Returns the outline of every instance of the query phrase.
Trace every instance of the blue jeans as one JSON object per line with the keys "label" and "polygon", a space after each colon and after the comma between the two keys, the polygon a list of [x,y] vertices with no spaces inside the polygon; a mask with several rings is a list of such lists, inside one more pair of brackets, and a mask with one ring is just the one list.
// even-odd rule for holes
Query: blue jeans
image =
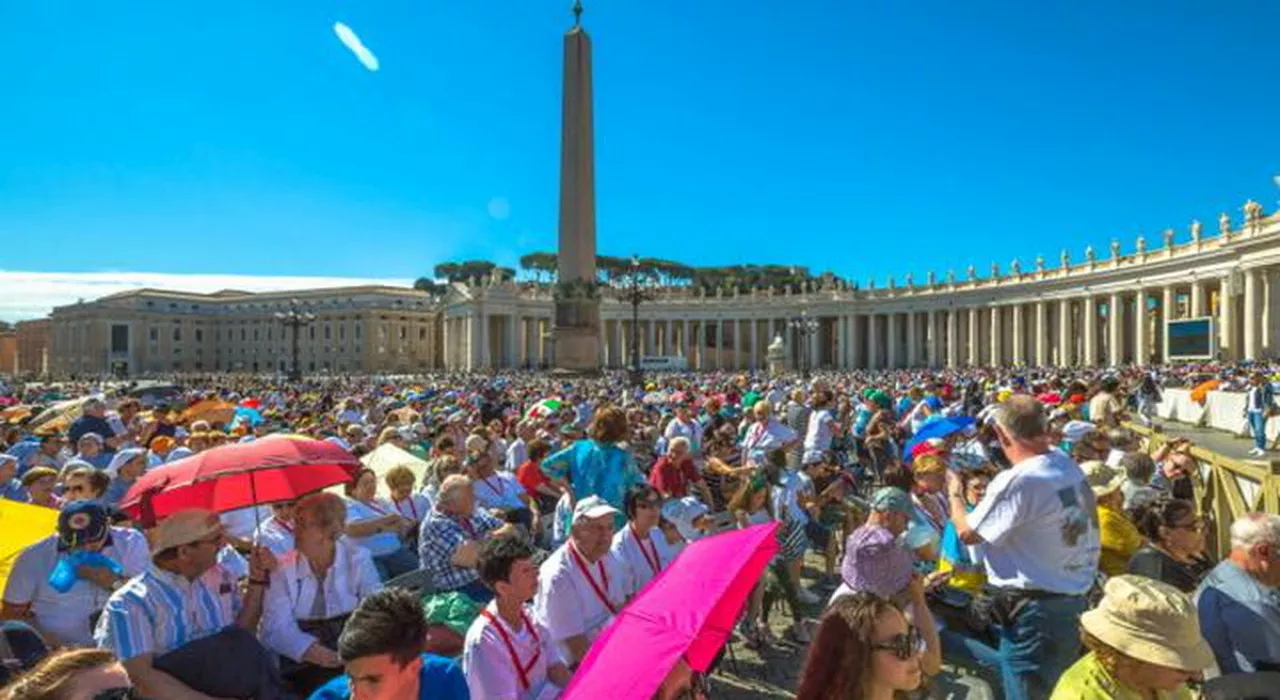
{"label": "blue jeans", "polygon": [[1088,608],[1084,595],[1026,600],[1010,626],[997,626],[998,647],[994,648],[977,640],[949,630],[943,630],[941,637],[944,655],[957,660],[974,662],[998,674],[1006,700],[1042,700],[1049,697],[1058,679],[1080,656],[1079,616]]}
{"label": "blue jeans", "polygon": [[1267,446],[1266,429],[1267,417],[1265,413],[1250,411],[1247,414],[1248,422],[1253,435],[1254,446],[1259,450],[1265,450]]}

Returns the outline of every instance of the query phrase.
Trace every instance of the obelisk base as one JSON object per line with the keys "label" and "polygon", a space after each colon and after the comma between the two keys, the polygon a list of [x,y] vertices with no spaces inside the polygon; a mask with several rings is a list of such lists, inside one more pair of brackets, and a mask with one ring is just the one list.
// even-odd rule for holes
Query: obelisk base
{"label": "obelisk base", "polygon": [[556,327],[553,331],[555,373],[561,375],[590,376],[598,375],[600,370],[599,355],[599,336],[597,330],[587,327]]}

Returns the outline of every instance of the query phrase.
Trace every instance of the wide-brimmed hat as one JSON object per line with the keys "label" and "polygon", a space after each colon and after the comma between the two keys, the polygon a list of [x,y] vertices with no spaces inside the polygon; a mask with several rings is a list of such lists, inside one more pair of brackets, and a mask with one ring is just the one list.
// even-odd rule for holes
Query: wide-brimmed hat
{"label": "wide-brimmed hat", "polygon": [[1089,460],[1080,465],[1095,496],[1102,497],[1114,493],[1120,489],[1126,480],[1125,474],[1119,470],[1114,468],[1099,460]]}
{"label": "wide-brimmed hat", "polygon": [[867,591],[886,598],[892,597],[904,589],[909,583],[913,574],[912,555],[899,542],[892,532],[881,526],[867,524],[857,529],[848,538],[845,557],[842,568],[842,574],[845,584],[855,591]]}
{"label": "wide-brimmed hat", "polygon": [[209,510],[201,509],[191,509],[178,512],[160,522],[151,535],[151,552],[153,556],[178,546],[187,545],[207,539],[222,531],[223,527],[217,515]]}
{"label": "wide-brimmed hat", "polygon": [[1198,673],[1214,665],[1215,659],[1211,649],[1201,635],[1197,610],[1188,596],[1169,584],[1135,575],[1120,575],[1109,579],[1104,588],[1104,596],[1098,606],[1081,616],[1081,627],[1091,636],[1131,658],[1154,665]]}

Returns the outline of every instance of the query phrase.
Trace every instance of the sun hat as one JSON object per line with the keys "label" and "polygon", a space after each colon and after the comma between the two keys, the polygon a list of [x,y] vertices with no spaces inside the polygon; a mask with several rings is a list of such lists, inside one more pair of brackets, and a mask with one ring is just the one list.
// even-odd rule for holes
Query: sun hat
{"label": "sun hat", "polygon": [[842,576],[845,584],[855,591],[867,591],[886,598],[893,597],[909,584],[913,573],[912,556],[898,541],[895,535],[888,529],[878,525],[865,524],[850,534],[846,544],[846,553],[842,567]]}
{"label": "sun hat", "polygon": [[105,539],[109,531],[110,518],[107,508],[97,501],[85,500],[76,500],[65,505],[60,511],[57,524],[60,547],[64,549],[82,546]]}
{"label": "sun hat", "polygon": [[578,501],[574,508],[571,524],[577,524],[580,519],[591,519],[598,518],[608,515],[617,515],[620,511],[598,496],[590,496]]}
{"label": "sun hat", "polygon": [[108,476],[113,478],[117,476],[120,469],[133,460],[142,457],[146,455],[146,450],[141,448],[128,448],[117,451],[105,470]]}
{"label": "sun hat", "polygon": [[1121,471],[1110,466],[1100,460],[1089,460],[1080,465],[1092,490],[1097,497],[1102,497],[1117,492],[1126,480],[1125,474]]}
{"label": "sun hat", "polygon": [[1154,665],[1186,671],[1203,671],[1214,665],[1215,659],[1211,649],[1201,634],[1196,607],[1188,596],[1169,584],[1135,575],[1119,575],[1109,579],[1105,585],[1103,598],[1095,608],[1084,613],[1080,619],[1082,628],[1090,635],[1127,656]]}
{"label": "sun hat", "polygon": [[151,552],[153,556],[165,551],[179,546],[191,544],[208,538],[222,531],[223,527],[216,514],[206,509],[189,509],[173,514],[158,524],[151,537]]}
{"label": "sun hat", "polygon": [[895,512],[910,513],[912,509],[910,498],[904,491],[895,487],[882,487],[873,494],[870,504],[872,510],[878,512]]}
{"label": "sun hat", "polygon": [[1097,430],[1096,425],[1088,421],[1072,420],[1065,424],[1062,429],[1063,437],[1070,442],[1075,443],[1080,441],[1089,434]]}

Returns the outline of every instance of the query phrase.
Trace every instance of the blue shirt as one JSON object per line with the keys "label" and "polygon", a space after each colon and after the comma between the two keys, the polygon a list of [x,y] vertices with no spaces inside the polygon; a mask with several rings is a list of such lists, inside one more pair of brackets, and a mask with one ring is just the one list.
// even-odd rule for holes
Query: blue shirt
{"label": "blue shirt", "polygon": [[[470,700],[470,695],[464,674],[456,661],[435,655],[423,653],[421,657],[423,661],[419,677],[420,686],[418,700]],[[344,675],[333,679],[319,688],[310,696],[308,700],[345,700],[352,697],[348,678]]]}
{"label": "blue shirt", "polygon": [[30,501],[26,488],[22,486],[21,482],[17,478],[9,480],[7,483],[0,483],[0,498],[25,503]]}
{"label": "blue shirt", "polygon": [[1218,564],[1201,583],[1196,599],[1202,635],[1212,649],[1222,674],[1258,671],[1257,663],[1274,664],[1280,659],[1280,590],[1262,584],[1229,560]]}
{"label": "blue shirt", "polygon": [[[562,479],[567,477],[578,500],[594,495],[599,496],[621,512],[625,512],[623,500],[627,489],[631,486],[645,481],[628,452],[614,445],[588,440],[579,441],[545,458],[539,468],[551,479]],[[621,516],[624,523],[626,516]]]}

